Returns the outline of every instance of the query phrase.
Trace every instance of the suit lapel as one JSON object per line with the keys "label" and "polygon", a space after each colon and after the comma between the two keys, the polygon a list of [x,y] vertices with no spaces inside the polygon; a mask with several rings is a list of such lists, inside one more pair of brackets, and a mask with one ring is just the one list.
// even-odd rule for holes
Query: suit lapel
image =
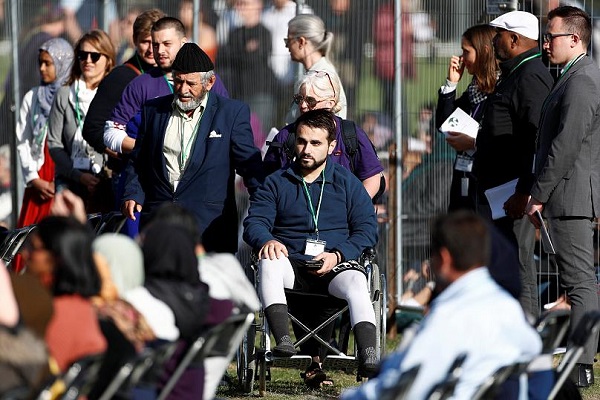
{"label": "suit lapel", "polygon": [[209,94],[206,108],[203,112],[196,136],[189,162],[185,170],[178,188],[182,190],[188,185],[194,175],[201,169],[206,157],[206,142],[209,135],[213,120],[217,110],[217,102],[215,94]]}

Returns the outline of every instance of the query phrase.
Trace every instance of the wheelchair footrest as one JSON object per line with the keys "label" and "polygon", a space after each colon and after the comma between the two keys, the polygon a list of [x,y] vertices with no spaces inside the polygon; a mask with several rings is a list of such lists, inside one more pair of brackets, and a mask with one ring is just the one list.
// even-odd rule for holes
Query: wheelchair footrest
{"label": "wheelchair footrest", "polygon": [[328,355],[323,362],[323,370],[341,370],[346,372],[350,372],[356,370],[358,366],[358,360],[353,356],[348,356]]}
{"label": "wheelchair footrest", "polygon": [[305,370],[311,364],[312,360],[311,356],[305,355],[297,355],[287,358],[272,358],[272,366],[274,367],[287,368],[291,368]]}

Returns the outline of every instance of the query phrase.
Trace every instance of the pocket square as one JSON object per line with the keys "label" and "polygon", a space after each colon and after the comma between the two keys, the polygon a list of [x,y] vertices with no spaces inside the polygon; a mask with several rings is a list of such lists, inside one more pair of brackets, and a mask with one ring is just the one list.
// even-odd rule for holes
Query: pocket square
{"label": "pocket square", "polygon": [[218,138],[222,137],[222,134],[218,133],[217,132],[213,130],[214,131],[211,131],[208,137],[211,138]]}

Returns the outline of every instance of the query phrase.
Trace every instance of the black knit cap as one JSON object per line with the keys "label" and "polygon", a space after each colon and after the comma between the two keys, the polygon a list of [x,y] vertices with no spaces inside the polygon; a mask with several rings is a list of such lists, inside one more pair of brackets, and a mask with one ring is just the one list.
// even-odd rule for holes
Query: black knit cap
{"label": "black knit cap", "polygon": [[186,43],[180,48],[172,65],[172,69],[181,73],[206,72],[214,69],[214,64],[205,52],[195,43]]}

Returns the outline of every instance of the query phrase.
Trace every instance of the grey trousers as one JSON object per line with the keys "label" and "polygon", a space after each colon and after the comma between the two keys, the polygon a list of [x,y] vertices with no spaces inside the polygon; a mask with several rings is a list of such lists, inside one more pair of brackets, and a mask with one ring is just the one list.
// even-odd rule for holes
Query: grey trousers
{"label": "grey trousers", "polygon": [[[571,302],[571,310],[570,331],[572,332],[586,312],[598,310],[599,306],[598,297],[598,286],[594,264],[593,231],[593,223],[590,219],[582,218],[561,218],[548,218],[549,233],[556,251],[556,259],[560,276],[561,285],[568,295]],[[598,336],[589,338],[579,362],[587,364],[593,364],[598,344]]]}

